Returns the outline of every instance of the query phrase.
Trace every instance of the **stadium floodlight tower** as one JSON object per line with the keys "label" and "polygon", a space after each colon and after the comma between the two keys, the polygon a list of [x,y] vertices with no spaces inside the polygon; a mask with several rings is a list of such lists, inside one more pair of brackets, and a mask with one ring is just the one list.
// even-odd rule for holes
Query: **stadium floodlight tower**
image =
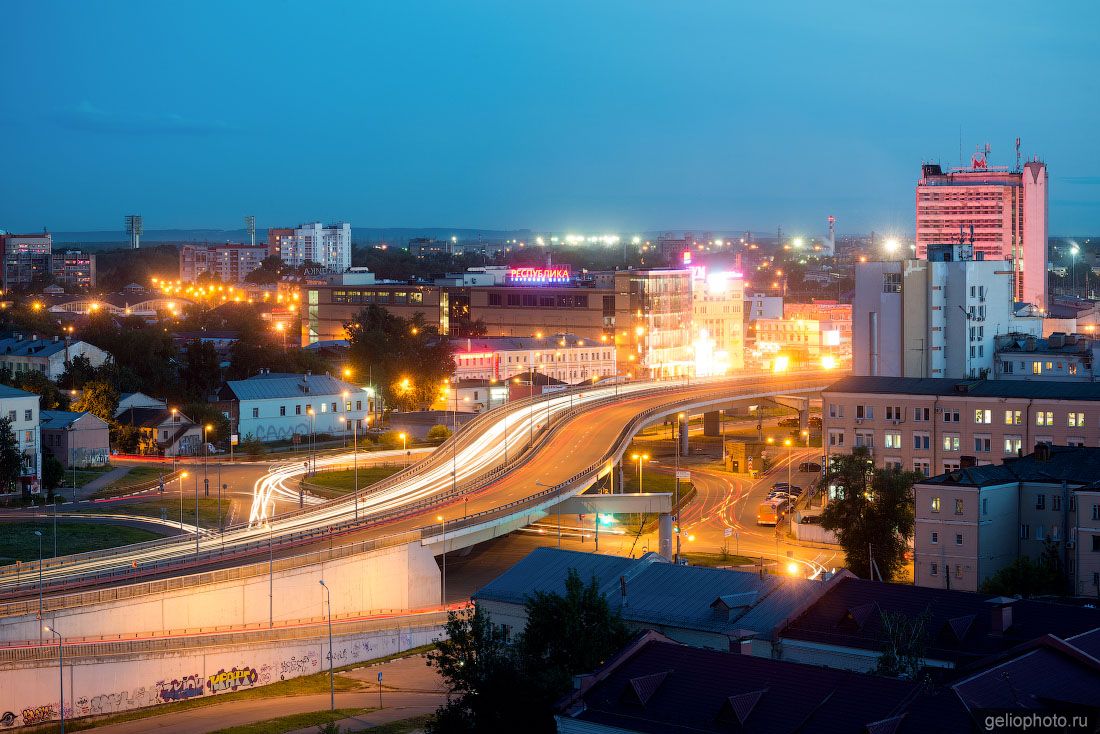
{"label": "stadium floodlight tower", "polygon": [[126,215],[125,220],[126,230],[129,236],[132,249],[140,249],[140,237],[143,232],[143,221],[141,215]]}
{"label": "stadium floodlight tower", "polygon": [[244,219],[251,245],[255,246],[256,242],[255,240],[256,230],[256,219],[254,215],[246,215]]}

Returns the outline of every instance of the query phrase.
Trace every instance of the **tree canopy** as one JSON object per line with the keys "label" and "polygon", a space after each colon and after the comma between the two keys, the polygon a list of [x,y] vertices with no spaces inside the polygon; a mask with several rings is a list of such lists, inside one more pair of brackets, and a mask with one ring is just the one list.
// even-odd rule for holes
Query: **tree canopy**
{"label": "tree canopy", "polygon": [[836,533],[839,542],[845,552],[847,569],[866,579],[871,576],[870,563],[872,557],[884,580],[893,579],[904,567],[908,540],[913,535],[914,515],[913,483],[923,478],[922,474],[894,469],[875,469],[865,448],[856,448],[851,454],[833,457],[828,473],[821,481],[821,490],[826,492],[831,485],[837,497],[831,500],[822,514],[822,526]]}

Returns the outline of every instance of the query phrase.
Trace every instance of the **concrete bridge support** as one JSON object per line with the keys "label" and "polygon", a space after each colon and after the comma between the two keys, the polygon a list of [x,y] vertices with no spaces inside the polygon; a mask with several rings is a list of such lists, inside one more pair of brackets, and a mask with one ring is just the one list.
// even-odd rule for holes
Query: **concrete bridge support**
{"label": "concrete bridge support", "polygon": [[658,533],[658,551],[666,560],[671,561],[673,556],[672,541],[673,518],[669,513],[659,514]]}

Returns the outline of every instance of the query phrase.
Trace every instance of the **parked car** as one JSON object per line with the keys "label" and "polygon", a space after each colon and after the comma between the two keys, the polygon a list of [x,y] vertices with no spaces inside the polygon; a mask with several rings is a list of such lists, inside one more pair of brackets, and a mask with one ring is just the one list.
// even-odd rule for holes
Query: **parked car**
{"label": "parked car", "polygon": [[798,472],[813,472],[820,473],[822,469],[821,465],[817,463],[813,462],[803,462],[799,465]]}
{"label": "parked car", "polygon": [[774,503],[780,501],[789,499],[790,495],[785,491],[774,491],[768,494],[765,501]]}
{"label": "parked car", "polygon": [[796,428],[800,426],[800,420],[796,417],[790,417],[781,419],[777,422],[779,427],[794,427]]}
{"label": "parked car", "polygon": [[778,489],[784,489],[791,485],[787,482],[777,482],[773,484],[773,490]]}
{"label": "parked car", "polygon": [[787,493],[791,496],[796,497],[800,497],[803,492],[802,488],[797,486],[793,486],[788,488]]}

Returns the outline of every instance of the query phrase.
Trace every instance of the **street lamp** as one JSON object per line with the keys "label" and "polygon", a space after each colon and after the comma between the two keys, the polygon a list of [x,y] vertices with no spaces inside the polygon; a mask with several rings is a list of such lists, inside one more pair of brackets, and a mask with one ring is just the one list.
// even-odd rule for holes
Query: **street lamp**
{"label": "street lamp", "polygon": [[405,456],[405,460],[404,464],[407,469],[408,465],[407,437],[406,432],[401,432],[398,437],[402,440],[403,448],[403,452]]}
{"label": "street lamp", "polygon": [[1076,296],[1075,266],[1077,255],[1079,254],[1080,250],[1079,246],[1075,243],[1070,246],[1071,262],[1071,287],[1072,295]]}
{"label": "street lamp", "polygon": [[315,472],[314,441],[314,421],[315,413],[311,406],[307,411],[310,422],[310,432],[307,444],[307,468],[309,468],[311,473]]}
{"label": "street lamp", "polygon": [[794,497],[791,490],[793,442],[789,437],[784,441],[784,445],[788,448],[788,480],[787,487],[788,497],[787,501],[788,507],[788,515],[789,521],[788,523],[789,531],[793,533],[793,509]]}
{"label": "street lamp", "polygon": [[[357,431],[358,420],[352,420],[353,434],[353,460],[354,482],[353,486],[354,506],[354,516],[357,521],[358,515],[358,482],[357,459],[357,448],[358,444]],[[340,420],[345,423],[345,427],[344,431],[346,436],[346,423],[350,421],[345,417],[341,417]]]}
{"label": "street lamp", "polygon": [[329,648],[328,652],[330,681],[330,710],[335,711],[334,694],[333,657],[332,636],[332,625],[331,596],[330,589],[322,578],[318,583],[325,589],[327,602],[328,633],[329,639]]}
{"label": "street lamp", "polygon": [[639,454],[636,453],[631,456],[632,460],[636,461],[638,465],[639,494],[643,493],[643,466],[644,462],[648,461],[650,457],[647,453]]}
{"label": "street lamp", "polygon": [[44,630],[56,636],[58,640],[59,664],[59,674],[60,696],[59,708],[60,714],[60,728],[61,734],[64,734],[65,730],[64,695],[63,649],[62,645],[63,641],[62,635],[56,630],[48,626],[44,626]]}
{"label": "street lamp", "polygon": [[446,523],[444,515],[437,515],[437,520],[442,524],[442,542],[443,546],[442,561],[441,596],[441,606],[446,607]]}
{"label": "street lamp", "polygon": [[347,421],[346,417],[350,408],[349,393],[345,389],[341,394],[343,400],[345,417],[340,420],[345,424],[344,427],[342,439],[342,448],[346,449],[346,435]]}

